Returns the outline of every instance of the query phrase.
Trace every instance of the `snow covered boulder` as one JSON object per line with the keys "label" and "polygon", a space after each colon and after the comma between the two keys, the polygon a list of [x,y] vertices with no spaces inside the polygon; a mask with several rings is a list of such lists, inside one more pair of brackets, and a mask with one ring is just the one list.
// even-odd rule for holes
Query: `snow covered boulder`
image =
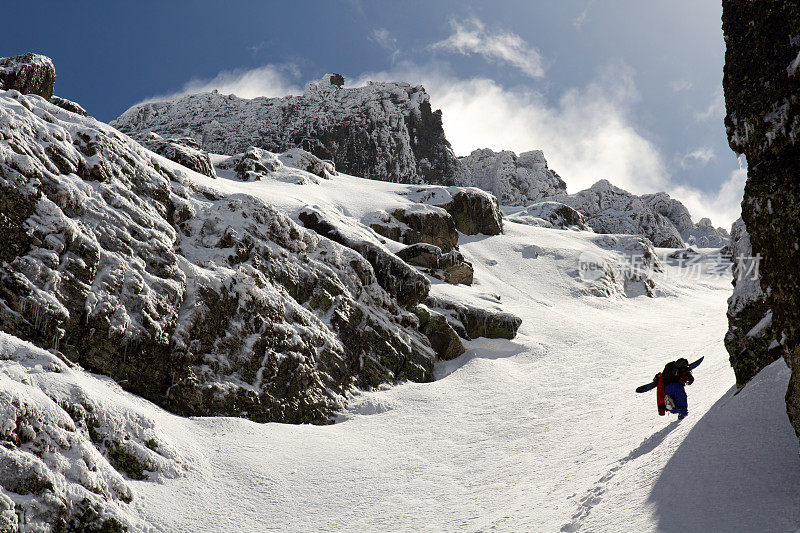
{"label": "snow covered boulder", "polygon": [[467,156],[459,158],[464,174],[461,184],[477,187],[492,193],[502,205],[526,205],[557,194],[566,193],[566,184],[557,173],[548,168],[547,163],[541,150],[524,152],[517,156],[514,152],[508,151],[495,152],[490,149],[477,149]]}
{"label": "snow covered boulder", "polygon": [[384,212],[373,213],[367,220],[370,227],[380,235],[395,241],[410,245],[418,243],[425,243],[437,246],[446,252],[458,248],[458,236],[455,221],[447,211],[439,207],[422,204],[413,204],[406,207],[394,210],[390,215]]}
{"label": "snow covered boulder", "polygon": [[425,303],[426,306],[443,314],[461,337],[468,340],[480,337],[514,339],[522,322],[520,318],[510,313],[482,308],[465,304],[441,297],[429,296]]}
{"label": "snow covered boulder", "polygon": [[60,107],[66,110],[77,114],[83,116],[89,116],[86,110],[81,107],[78,103],[57,96],[53,96],[49,99],[51,103]]}
{"label": "snow covered boulder", "polygon": [[438,247],[430,244],[418,243],[398,251],[397,255],[407,263],[429,269],[430,274],[451,284],[472,284],[474,272],[471,264],[465,260],[462,254],[456,250],[445,253]]}
{"label": "snow covered boulder", "polygon": [[181,138],[174,138],[166,139],[156,134],[150,133],[145,139],[141,140],[141,144],[151,150],[179,164],[197,172],[213,178],[217,177],[208,153],[201,150],[198,142],[194,139],[189,137]]}
{"label": "snow covered boulder", "polygon": [[300,169],[325,179],[329,179],[338,174],[332,161],[323,160],[304,150],[297,148],[293,148],[285,152],[279,156],[280,161],[286,166]]}
{"label": "snow covered boulder", "polygon": [[35,94],[49,100],[53,95],[54,86],[56,75],[54,66],[49,57],[32,53],[26,53],[15,57],[0,58],[0,90],[16,90],[24,94]]}
{"label": "snow covered boulder", "polygon": [[502,233],[502,220],[503,216],[496,198],[486,191],[473,187],[426,187],[413,190],[407,195],[412,201],[441,207],[451,215],[459,232],[468,235],[484,234],[489,235],[497,235]]}
{"label": "snow covered boulder", "polygon": [[598,248],[607,250],[609,254],[602,254],[595,251],[588,251],[581,254],[579,258],[577,275],[587,286],[587,292],[592,295],[605,297],[616,296],[632,297],[643,296],[653,297],[657,296],[656,283],[656,275],[663,272],[664,268],[651,242],[644,237],[624,235],[600,235],[593,239]]}
{"label": "snow covered boulder", "polygon": [[591,230],[583,215],[571,207],[562,203],[549,201],[542,201],[530,205],[523,209],[509,209],[506,213],[506,217],[509,221],[530,225],[549,228],[568,229],[572,229],[584,231]]}

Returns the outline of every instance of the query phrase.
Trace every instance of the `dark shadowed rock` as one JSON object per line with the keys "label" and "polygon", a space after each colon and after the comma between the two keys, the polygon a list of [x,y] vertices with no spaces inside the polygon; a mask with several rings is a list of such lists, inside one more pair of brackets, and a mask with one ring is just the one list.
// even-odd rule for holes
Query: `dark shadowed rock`
{"label": "dark shadowed rock", "polygon": [[580,213],[571,207],[560,202],[542,201],[530,205],[523,209],[517,209],[506,211],[508,220],[519,223],[550,228],[584,230],[589,230],[591,229],[587,223],[585,217]]}
{"label": "dark shadowed rock", "polygon": [[154,134],[150,134],[145,139],[141,140],[141,144],[151,150],[189,169],[216,179],[216,174],[208,153],[201,150],[198,142],[192,138],[174,138],[166,139]]}
{"label": "dark shadowed rock", "polygon": [[464,353],[465,349],[458,335],[445,316],[441,313],[435,311],[423,305],[420,305],[413,309],[420,322],[419,328],[427,337],[440,360],[452,360]]}
{"label": "dark shadowed rock", "polygon": [[409,264],[426,268],[432,276],[452,284],[472,284],[474,271],[471,264],[465,260],[462,254],[455,249],[445,254],[438,246],[422,243],[418,243],[398,251],[396,255]]}
{"label": "dark shadowed rock", "polygon": [[460,336],[468,340],[480,337],[513,339],[522,322],[520,318],[510,313],[496,311],[464,304],[439,297],[429,296],[425,303],[429,308],[437,310],[447,316],[451,324]]}
{"label": "dark shadowed rock", "polygon": [[749,235],[741,217],[732,225],[730,252],[733,263],[733,278],[734,292],[728,300],[728,315],[729,328],[725,336],[725,345],[730,357],[730,362],[735,374],[738,386],[743,386],[764,368],[783,355],[784,348],[773,326],[773,312],[768,306],[765,295],[761,287],[759,274],[760,262],[754,259]]}
{"label": "dark shadowed rock", "polygon": [[78,104],[67,99],[56,96],[50,97],[50,103],[51,103],[66,110],[77,114],[83,116],[88,116],[88,113]]}
{"label": "dark shadowed rock", "polygon": [[380,235],[395,241],[410,245],[418,243],[425,243],[437,246],[444,251],[449,251],[458,247],[458,235],[455,222],[449,213],[442,208],[423,204],[416,204],[403,208],[394,210],[391,215],[381,212],[373,214],[370,220],[370,227]]}
{"label": "dark shadowed rock", "polygon": [[36,94],[48,100],[53,96],[54,85],[56,76],[54,64],[48,57],[32,53],[27,53],[17,56],[5,58],[0,58],[0,87],[4,90],[16,90],[24,94]]}
{"label": "dark shadowed rock", "polygon": [[374,243],[349,236],[337,226],[336,222],[318,210],[311,208],[306,208],[299,213],[298,217],[305,227],[317,233],[356,251],[364,257],[372,266],[378,282],[384,289],[394,296],[401,305],[412,306],[424,301],[430,288],[430,283],[425,277],[398,257]]}
{"label": "dark shadowed rock", "polygon": [[[800,245],[800,143],[800,32],[800,5],[796,2],[743,2],[735,0],[723,0],[723,27],[726,49],[723,83],[727,113],[725,120],[730,147],[738,154],[746,154],[748,175],[742,207],[742,215],[754,253],[762,256],[760,272],[766,307],[772,310],[772,329],[785,345],[785,358],[791,369],[791,378],[786,396],[787,412],[796,432],[800,436],[800,269],[798,265],[798,249]],[[766,355],[761,351],[752,362],[755,369]],[[731,357],[739,357],[739,353],[731,353]]]}

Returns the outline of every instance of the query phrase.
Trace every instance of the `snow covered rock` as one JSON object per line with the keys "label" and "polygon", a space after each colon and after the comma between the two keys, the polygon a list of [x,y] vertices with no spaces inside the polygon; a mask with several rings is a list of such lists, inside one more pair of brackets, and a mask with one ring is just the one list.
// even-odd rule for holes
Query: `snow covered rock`
{"label": "snow covered rock", "polygon": [[321,159],[306,151],[299,148],[292,148],[280,155],[279,158],[283,164],[289,167],[297,168],[318,176],[324,179],[328,179],[338,174],[333,163],[333,162]]}
{"label": "snow covered rock", "polygon": [[577,274],[586,284],[588,294],[607,297],[616,296],[635,297],[644,295],[650,297],[657,296],[656,275],[664,270],[663,266],[651,242],[647,239],[639,236],[617,235],[601,235],[593,240],[599,248],[608,250],[609,254],[601,254],[594,251],[587,251],[580,255]]}
{"label": "snow covered rock", "polygon": [[82,116],[88,116],[88,112],[84,109],[77,103],[54,95],[50,97],[50,103],[58,106],[68,111],[78,114]]}
{"label": "snow covered rock", "polygon": [[324,160],[332,161],[336,168],[349,174],[394,182],[458,184],[460,165],[443,133],[441,111],[432,111],[428,95],[422,86],[413,87],[405,83],[371,83],[364,87],[344,88],[339,75],[327,75],[320,81],[309,85],[303,95],[280,98],[257,98],[250,100],[215,92],[183,96],[172,100],[137,104],[111,123],[125,133],[138,135],[153,132],[169,137],[193,137],[199,140],[204,150],[229,155],[241,153],[253,146],[275,152],[282,152],[292,148],[301,148]]}
{"label": "snow covered rock", "polygon": [[772,312],[761,287],[759,274],[760,262],[754,257],[750,240],[744,221],[740,218],[733,225],[731,231],[731,252],[733,264],[733,278],[734,292],[728,300],[728,312],[729,328],[725,338],[725,345],[730,355],[730,361],[735,373],[738,385],[743,386],[759,372],[785,353],[778,334],[772,327]]}
{"label": "snow covered rock", "polygon": [[513,339],[522,322],[520,318],[510,313],[482,308],[454,301],[443,297],[429,296],[425,303],[427,307],[443,314],[461,338],[468,340],[480,337]]}
{"label": "snow covered rock", "polygon": [[742,207],[742,215],[754,252],[762,257],[760,273],[767,308],[772,310],[772,327],[785,346],[786,360],[792,370],[786,401],[788,414],[796,433],[800,436],[800,289],[800,272],[797,262],[800,245],[800,193],[797,178],[800,173],[800,78],[797,68],[800,45],[797,22],[800,18],[800,5],[796,2],[742,2],[723,0],[723,28],[726,50],[723,84],[727,114],[725,120],[730,147],[738,154],[746,154],[748,175]]}
{"label": "snow covered rock", "polygon": [[688,244],[703,247],[722,247],[728,243],[730,236],[724,228],[714,228],[709,218],[702,218],[698,223],[694,223],[688,210],[680,201],[672,198],[665,192],[654,193],[640,196],[643,202],[655,212],[664,216],[671,221],[682,237]]}
{"label": "snow covered rock", "polygon": [[477,149],[468,156],[458,158],[464,173],[463,184],[480,188],[493,194],[502,205],[526,205],[557,194],[566,193],[566,185],[559,175],[549,168],[541,150],[524,152],[517,156],[514,152],[508,151],[495,152],[490,149]]}
{"label": "snow covered rock", "polygon": [[73,369],[52,354],[5,333],[0,332],[0,441],[0,529],[4,531],[105,531],[138,530],[143,526],[132,518],[128,506],[134,497],[129,479],[158,481],[183,475],[185,468],[182,459],[154,422],[142,413],[141,406],[124,403],[120,394],[89,379],[79,370]]}
{"label": "snow covered rock", "polygon": [[378,283],[404,306],[412,306],[425,300],[430,287],[429,281],[421,274],[390,252],[369,241],[351,237],[343,230],[339,228],[339,224],[328,215],[310,206],[299,213],[299,218],[306,228],[310,229],[319,234],[356,251],[372,265]]}
{"label": "snow covered rock", "polygon": [[[225,195],[195,184],[187,176],[188,170],[148,151],[109,126],[64,110],[40,98],[9,91],[0,93],[0,188],[0,231],[6,244],[0,250],[0,329],[42,347],[53,348],[89,369],[111,376],[125,388],[180,414],[244,416],[258,421],[326,423],[343,404],[345,392],[354,387],[369,388],[402,379],[425,381],[432,379],[433,352],[426,337],[414,329],[418,319],[378,284],[380,280],[408,303],[421,301],[427,293],[427,279],[393,255],[367,257],[306,230],[262,200],[248,195]],[[393,268],[410,276],[392,280]]]}
{"label": "snow covered rock", "polygon": [[390,214],[381,211],[371,214],[368,220],[370,227],[380,235],[395,241],[410,245],[418,243],[425,243],[439,247],[444,252],[458,248],[458,234],[454,220],[447,211],[439,207],[423,204],[412,204],[407,207],[395,210]]}
{"label": "snow covered rock", "polygon": [[24,94],[35,94],[49,100],[53,95],[54,86],[56,75],[54,66],[49,57],[32,53],[27,53],[13,57],[0,58],[0,90],[16,90]]}
{"label": "snow covered rock", "polygon": [[455,249],[443,254],[439,247],[430,244],[418,243],[398,251],[396,255],[409,264],[426,268],[434,277],[455,285],[460,284],[472,285],[474,271],[471,264],[465,260],[462,254]]}
{"label": "snow covered rock", "polygon": [[570,206],[585,216],[588,224],[598,233],[642,235],[652,241],[655,246],[678,248],[684,244],[681,234],[669,218],[653,209],[644,199],[614,186],[606,180],[600,180],[588,189],[569,195],[564,194],[549,198],[549,200],[559,202]]}
{"label": "snow covered rock", "polygon": [[451,360],[456,358],[466,351],[459,336],[443,314],[433,310],[424,305],[418,305],[414,310],[419,320],[419,325],[420,329],[427,337],[440,360]]}
{"label": "snow covered rock", "polygon": [[523,209],[513,208],[506,208],[506,219],[518,223],[548,228],[569,229],[584,231],[592,231],[583,215],[571,207],[560,202],[542,201],[530,205]]}
{"label": "snow covered rock", "polygon": [[192,138],[174,138],[166,139],[156,134],[151,133],[143,139],[139,139],[141,144],[151,150],[169,159],[194,171],[216,179],[216,174],[208,153],[201,150],[198,142]]}
{"label": "snow covered rock", "polygon": [[493,235],[501,234],[503,229],[502,220],[503,216],[496,198],[486,191],[473,187],[425,187],[411,191],[408,195],[409,199],[420,203],[438,206],[442,208],[452,216],[457,230],[466,235],[474,235],[478,234]]}

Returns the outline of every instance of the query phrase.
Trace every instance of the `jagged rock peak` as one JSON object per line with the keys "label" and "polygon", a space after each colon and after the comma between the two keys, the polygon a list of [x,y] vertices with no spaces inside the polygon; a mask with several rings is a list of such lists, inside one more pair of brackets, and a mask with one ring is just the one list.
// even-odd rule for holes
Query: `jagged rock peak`
{"label": "jagged rock peak", "polygon": [[51,59],[45,56],[33,53],[26,53],[21,55],[4,58],[0,58],[0,89],[7,90],[17,90],[24,94],[36,94],[49,100],[53,96],[54,86],[56,75],[55,68]]}
{"label": "jagged rock peak", "polygon": [[258,98],[250,100],[217,93],[193,94],[162,101],[139,104],[128,110],[111,124],[133,137],[153,131],[167,138],[194,137],[205,151],[229,155],[242,153],[253,146],[277,153],[299,147],[324,160],[331,160],[341,172],[386,181],[414,183],[459,184],[460,167],[442,128],[441,112],[432,110],[428,94],[423,87],[397,82],[370,83],[364,87],[344,88],[341,75],[328,74],[320,81],[309,84],[303,95],[278,98]]}
{"label": "jagged rock peak", "polygon": [[539,150],[524,152],[518,155],[511,151],[496,152],[488,148],[474,150],[470,155],[459,158],[464,174],[463,184],[478,187],[495,195],[502,205],[524,205],[541,200],[546,197],[566,192],[566,184],[557,173],[548,168],[543,152]]}

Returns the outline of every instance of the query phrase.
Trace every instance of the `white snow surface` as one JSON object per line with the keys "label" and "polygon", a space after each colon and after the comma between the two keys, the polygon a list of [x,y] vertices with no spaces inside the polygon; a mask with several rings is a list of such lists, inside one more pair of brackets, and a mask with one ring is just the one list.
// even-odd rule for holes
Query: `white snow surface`
{"label": "white snow surface", "polygon": [[[82,380],[86,387],[104,391],[96,401],[110,403],[124,395],[180,462],[180,475],[147,481],[126,480],[134,496],[126,509],[135,523],[147,523],[156,531],[419,531],[686,531],[795,530],[800,526],[800,463],[795,436],[784,412],[783,396],[790,373],[780,360],[765,370],[734,398],[734,378],[723,343],[730,278],[667,261],[656,276],[657,297],[610,291],[602,296],[578,276],[578,260],[585,252],[609,259],[625,243],[610,235],[535,227],[506,221],[503,236],[460,236],[460,250],[476,271],[472,287],[451,286],[432,279],[431,294],[513,313],[524,320],[515,340],[479,339],[467,343],[467,352],[454,361],[437,363],[437,381],[425,384],[406,383],[353,396],[337,424],[326,426],[261,425],[239,418],[181,418],[121,391],[107,379]],[[272,178],[243,183],[219,168],[216,181],[162,160],[200,185],[225,193],[260,196],[294,219],[305,206],[315,206],[352,223],[349,230],[380,243],[380,239],[359,223],[378,211],[413,204],[408,195],[421,187],[360,179],[342,174],[321,180],[287,180],[284,173],[302,171],[281,166]],[[657,415],[654,394],[636,394],[633,388],[647,382],[671,359],[706,357],[688,391],[690,415],[682,422]],[[700,249],[700,263],[714,261],[714,249]],[[400,246],[387,240],[389,250]]]}
{"label": "white snow surface", "polygon": [[[466,296],[476,302],[493,303],[524,318],[518,337],[511,341],[479,339],[468,344],[467,354],[438,366],[436,383],[406,384],[353,397],[339,424],[323,427],[257,424],[237,419],[184,419],[156,410],[159,421],[191,466],[187,476],[158,483],[132,482],[138,517],[166,531],[212,531],[222,529],[312,531],[446,530],[451,531],[715,531],[796,528],[800,523],[797,442],[784,411],[783,396],[789,372],[780,360],[757,377],[735,398],[734,380],[722,342],[729,280],[722,275],[688,280],[679,267],[666,266],[673,295],[655,298],[601,298],[582,294],[573,266],[577,253],[591,247],[594,234],[531,227],[510,223],[501,237],[462,237],[461,250],[475,266],[476,282]],[[635,395],[633,388],[648,381],[670,359],[706,356],[689,391],[690,416],[682,422],[657,416],[654,394]],[[435,290],[458,292],[463,300],[465,289],[438,284]]]}

